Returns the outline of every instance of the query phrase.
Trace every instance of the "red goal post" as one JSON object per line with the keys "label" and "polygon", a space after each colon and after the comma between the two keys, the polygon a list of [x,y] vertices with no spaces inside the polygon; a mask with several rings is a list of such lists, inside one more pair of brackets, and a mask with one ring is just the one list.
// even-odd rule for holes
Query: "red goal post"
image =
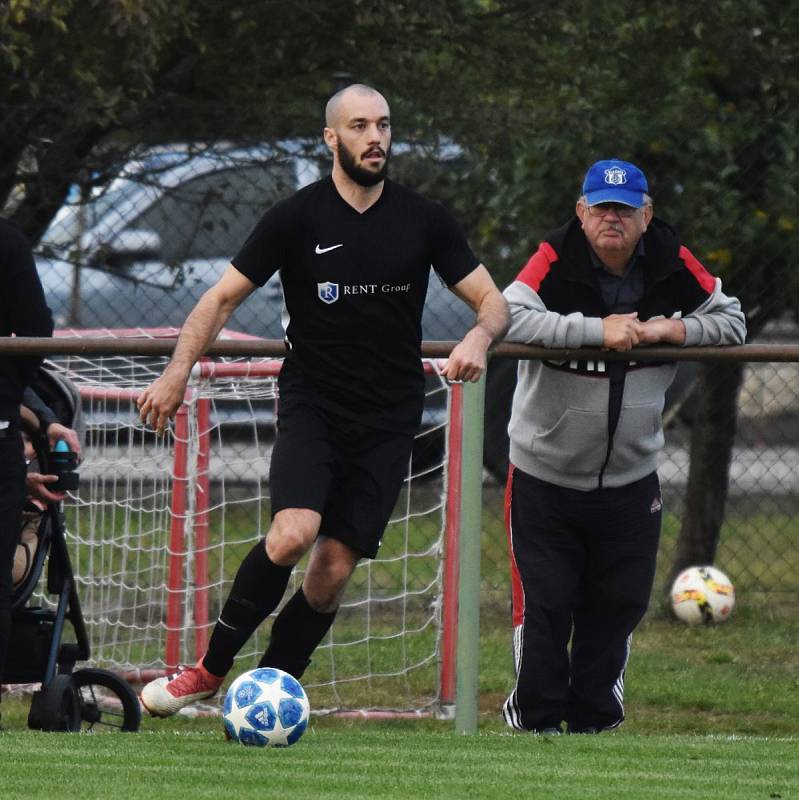
{"label": "red goal post", "polygon": [[[410,465],[404,492],[384,542],[404,533],[406,552],[388,552],[386,562],[364,567],[371,573],[355,581],[350,605],[342,604],[342,634],[335,629],[320,648],[330,665],[323,676],[309,670],[307,687],[326,698],[315,707],[366,713],[451,713],[456,701],[459,595],[459,534],[462,521],[463,385],[449,385],[439,377],[435,360],[424,363],[441,415],[428,414],[428,428],[419,434],[445,442],[440,462]],[[116,611],[104,603],[82,602],[87,615],[98,612],[98,620],[88,620],[95,661],[145,679],[203,655],[220,601],[230,583],[235,555],[223,556],[226,513],[240,502],[252,508],[269,502],[257,492],[243,502],[237,494],[228,510],[214,498],[231,467],[224,460],[224,449],[239,446],[254,451],[256,441],[240,444],[241,431],[258,424],[259,406],[277,402],[276,381],[282,361],[270,357],[244,360],[204,359],[198,364],[169,434],[168,502],[160,532],[165,550],[161,573],[144,568],[155,585],[163,577],[163,591],[141,587],[137,576],[123,575],[119,583],[130,582],[151,599],[146,613],[137,600],[122,600]],[[78,562],[103,560],[86,554],[117,538],[130,539],[128,556],[155,547],[155,535],[142,544],[134,542],[136,528],[150,525],[129,519],[121,531],[86,532],[86,525],[96,525],[111,491],[118,492],[124,469],[136,473],[137,466],[112,459],[135,459],[146,452],[153,438],[136,419],[135,398],[161,369],[151,356],[59,356],[52,357],[51,364],[75,383],[88,415],[89,430],[82,488],[66,502],[68,534]],[[160,330],[61,332],[61,337],[113,338],[129,347],[134,340],[174,339],[175,329]],[[221,403],[235,404],[240,400],[255,415],[227,439]],[[119,507],[136,506],[136,493],[149,494],[145,479],[126,477],[129,497],[113,496]],[[78,585],[93,597],[98,582],[115,580],[113,567],[110,575],[96,576],[76,568]],[[402,697],[395,688],[379,689],[374,696],[354,701],[360,684],[369,688],[391,681],[403,687]],[[162,617],[149,632],[141,633],[138,621],[156,608],[162,608]],[[124,631],[150,639],[126,651],[118,646]],[[91,467],[98,448],[105,448],[108,457],[99,470]],[[415,586],[410,574],[416,567],[433,581]],[[111,635],[101,616],[118,615],[118,630]],[[254,342],[251,338],[224,331],[222,341]],[[354,620],[364,608],[365,632],[354,634]],[[109,444],[109,435],[121,429],[128,445]],[[257,651],[247,650],[241,657],[241,668],[248,668]],[[400,574],[409,583],[399,590],[390,582]],[[240,530],[231,528],[231,541],[242,545]],[[347,654],[347,647],[369,651],[364,657]],[[114,473],[113,489],[97,475]],[[402,627],[397,633],[387,629],[395,618]],[[421,530],[435,534],[420,546]],[[415,672],[430,673],[433,664],[435,676],[418,679]],[[429,652],[418,652],[422,638],[428,642]],[[373,672],[364,671],[360,662],[368,663]],[[134,652],[144,655],[137,659],[125,657]],[[258,535],[266,533],[262,518]]]}

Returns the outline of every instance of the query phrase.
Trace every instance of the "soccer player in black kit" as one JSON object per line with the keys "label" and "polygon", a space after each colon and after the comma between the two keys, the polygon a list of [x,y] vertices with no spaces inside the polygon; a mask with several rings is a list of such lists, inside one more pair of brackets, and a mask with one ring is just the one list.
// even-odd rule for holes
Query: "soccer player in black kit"
{"label": "soccer player in black kit", "polygon": [[507,305],[488,272],[471,251],[455,220],[445,209],[386,178],[391,142],[389,107],[383,95],[369,87],[357,83],[335,94],[327,104],[324,139],[333,156],[333,174],[269,208],[219,282],[202,296],[183,327],[170,364],[138,400],[142,420],[161,432],[180,405],[192,366],[217,335],[234,309],[279,269],[289,321],[286,332],[289,351],[280,374],[278,431],[270,468],[272,523],[264,540],[257,543],[242,562],[211,637],[206,655],[197,664],[145,685],[141,700],[152,715],[166,716],[217,691],[242,645],[281,601],[294,565],[311,549],[303,584],[274,620],[269,645],[259,665],[280,668],[299,678],[331,625],[350,576],[360,558],[373,558],[399,493],[423,410],[424,382],[421,359],[421,318],[431,265],[451,289],[477,312],[477,321],[451,353],[441,373],[449,380],[477,381],[485,369],[488,348],[505,334],[509,321]]}

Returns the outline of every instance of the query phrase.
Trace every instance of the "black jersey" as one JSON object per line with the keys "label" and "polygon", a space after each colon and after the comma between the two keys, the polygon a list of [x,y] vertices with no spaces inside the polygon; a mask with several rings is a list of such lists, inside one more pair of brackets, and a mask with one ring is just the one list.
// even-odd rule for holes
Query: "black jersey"
{"label": "black jersey", "polygon": [[231,263],[255,284],[263,285],[276,270],[280,270],[288,321],[286,332],[290,350],[280,376],[280,391],[306,390],[318,406],[382,429],[405,431],[418,427],[423,403],[424,380],[421,362],[421,319],[431,265],[448,286],[457,283],[480,264],[454,219],[442,206],[386,179],[379,201],[360,214],[340,196],[330,176],[303,189],[269,209]]}

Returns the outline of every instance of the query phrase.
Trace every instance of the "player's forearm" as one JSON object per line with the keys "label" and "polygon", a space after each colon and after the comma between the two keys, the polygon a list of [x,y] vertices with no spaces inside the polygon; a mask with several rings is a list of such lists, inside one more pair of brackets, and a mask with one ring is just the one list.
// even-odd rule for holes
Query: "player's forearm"
{"label": "player's forearm", "polygon": [[194,364],[216,338],[233,311],[233,305],[222,303],[211,289],[203,295],[184,323],[168,368],[171,371],[178,371],[184,378],[188,376]]}
{"label": "player's forearm", "polygon": [[507,334],[510,324],[510,315],[507,302],[503,296],[497,289],[486,294],[477,309],[477,321],[469,333],[473,333],[488,337],[488,347],[498,342]]}

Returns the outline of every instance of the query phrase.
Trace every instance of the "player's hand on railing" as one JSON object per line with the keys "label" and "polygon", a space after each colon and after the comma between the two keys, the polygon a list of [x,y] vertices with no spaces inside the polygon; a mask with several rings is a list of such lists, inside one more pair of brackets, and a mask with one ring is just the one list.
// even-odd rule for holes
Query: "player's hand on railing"
{"label": "player's hand on railing", "polygon": [[163,435],[169,420],[173,418],[184,399],[187,381],[187,377],[167,368],[163,374],[142,392],[137,401],[141,422],[152,427],[158,435]]}
{"label": "player's hand on railing", "polygon": [[476,326],[467,333],[463,340],[454,347],[440,372],[443,377],[450,381],[466,381],[477,382],[486,369],[487,357],[487,352],[492,341],[489,335]]}
{"label": "player's hand on railing", "polygon": [[621,351],[627,351],[639,343],[640,337],[640,324],[637,319],[637,311],[627,314],[612,314],[602,319],[603,329],[603,349]]}

